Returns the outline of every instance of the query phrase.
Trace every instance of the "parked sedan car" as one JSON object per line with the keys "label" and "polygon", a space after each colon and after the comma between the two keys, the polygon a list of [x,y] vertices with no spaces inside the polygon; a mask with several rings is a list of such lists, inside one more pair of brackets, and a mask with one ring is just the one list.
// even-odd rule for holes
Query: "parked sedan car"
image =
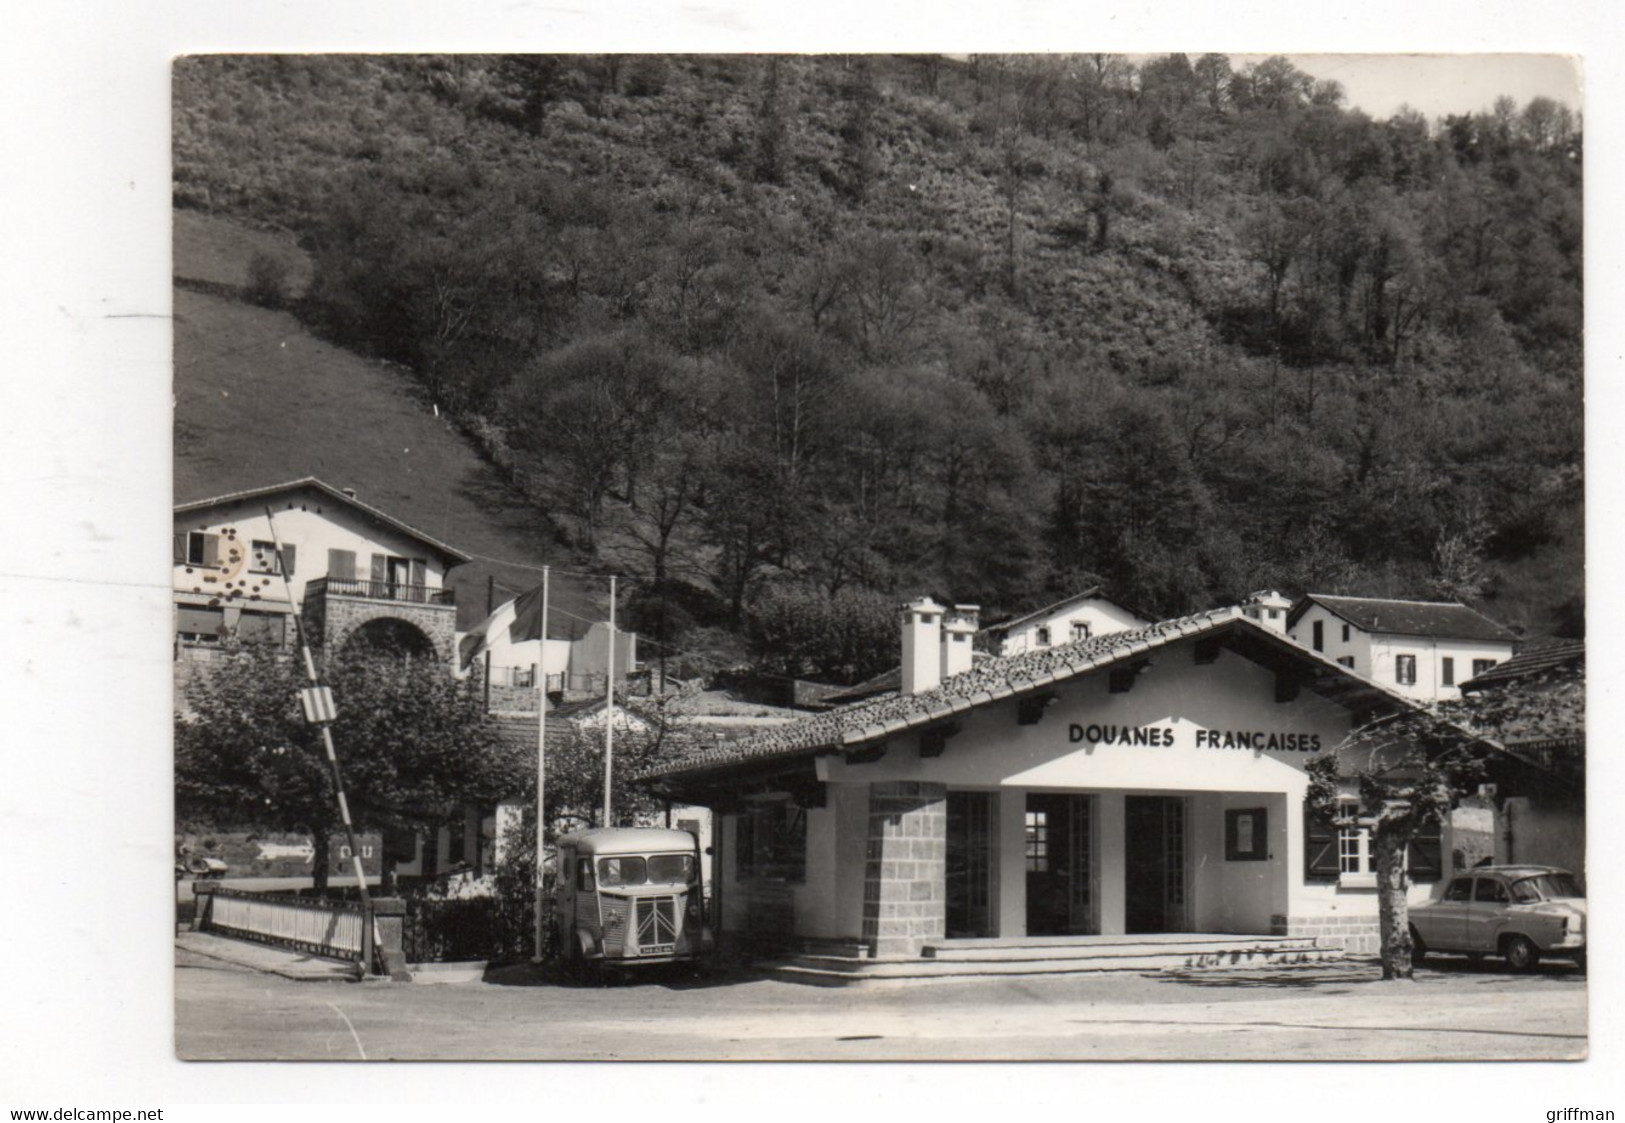
{"label": "parked sedan car", "polygon": [[1410,909],[1410,929],[1415,961],[1434,951],[1503,956],[1512,971],[1529,971],[1544,955],[1571,959],[1584,969],[1587,904],[1572,872],[1545,866],[1488,866],[1465,871],[1451,879],[1440,897]]}

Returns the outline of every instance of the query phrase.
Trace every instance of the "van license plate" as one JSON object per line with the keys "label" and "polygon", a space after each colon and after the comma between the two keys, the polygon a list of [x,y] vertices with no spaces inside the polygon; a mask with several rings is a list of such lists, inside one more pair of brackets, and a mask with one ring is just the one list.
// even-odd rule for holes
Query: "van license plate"
{"label": "van license plate", "polygon": [[658,945],[649,945],[640,948],[640,955],[666,955],[674,953],[675,948],[675,944],[662,944]]}

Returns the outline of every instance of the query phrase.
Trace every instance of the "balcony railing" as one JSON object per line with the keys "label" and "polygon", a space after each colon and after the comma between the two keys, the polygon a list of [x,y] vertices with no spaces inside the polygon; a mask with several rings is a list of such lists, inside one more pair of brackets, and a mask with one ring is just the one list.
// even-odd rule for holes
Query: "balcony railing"
{"label": "balcony railing", "polygon": [[319,595],[327,594],[401,603],[453,606],[455,602],[453,590],[422,585],[328,577],[311,582],[312,591]]}

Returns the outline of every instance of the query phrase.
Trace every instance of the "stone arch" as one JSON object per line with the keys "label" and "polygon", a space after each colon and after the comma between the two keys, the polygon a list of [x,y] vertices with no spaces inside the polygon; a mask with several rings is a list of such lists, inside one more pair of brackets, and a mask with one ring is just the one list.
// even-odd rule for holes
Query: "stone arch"
{"label": "stone arch", "polygon": [[339,636],[337,646],[341,658],[350,658],[365,654],[389,654],[416,659],[420,658],[449,666],[451,656],[434,637],[417,623],[397,615],[379,614],[356,621]]}

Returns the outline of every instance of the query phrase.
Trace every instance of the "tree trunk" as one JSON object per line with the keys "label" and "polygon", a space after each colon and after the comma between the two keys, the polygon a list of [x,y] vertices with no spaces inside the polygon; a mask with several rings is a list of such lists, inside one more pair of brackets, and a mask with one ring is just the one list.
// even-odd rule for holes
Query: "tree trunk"
{"label": "tree trunk", "polygon": [[1382,828],[1380,823],[1372,838],[1377,850],[1377,869],[1381,965],[1384,979],[1413,979],[1412,948],[1409,932],[1404,859],[1407,839],[1398,831]]}

